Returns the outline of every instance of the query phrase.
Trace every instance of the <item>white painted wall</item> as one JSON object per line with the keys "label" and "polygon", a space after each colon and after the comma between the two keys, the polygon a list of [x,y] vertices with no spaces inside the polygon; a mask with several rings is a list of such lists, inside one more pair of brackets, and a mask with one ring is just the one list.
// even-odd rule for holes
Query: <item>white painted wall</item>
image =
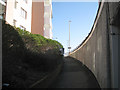
{"label": "white painted wall", "polygon": [[44,3],[44,35],[47,39],[48,38],[52,39],[52,1],[50,0],[45,0]]}
{"label": "white painted wall", "polygon": [[[20,27],[20,25],[21,25],[26,28],[27,31],[31,32],[31,20],[32,6],[32,0],[28,0],[26,4],[24,1],[25,0],[16,0],[18,2],[16,10],[14,7],[15,5],[15,0],[11,0],[7,0],[7,4],[6,15],[6,21],[11,25],[13,25],[13,22],[14,18],[17,22],[16,23],[16,27]],[[21,6],[27,13],[27,19],[24,19],[21,15]]]}

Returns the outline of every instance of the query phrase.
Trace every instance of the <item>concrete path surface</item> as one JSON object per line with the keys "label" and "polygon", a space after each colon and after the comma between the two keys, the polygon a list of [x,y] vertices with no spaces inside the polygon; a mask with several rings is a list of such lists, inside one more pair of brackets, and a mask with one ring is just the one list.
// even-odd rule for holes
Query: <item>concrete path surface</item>
{"label": "concrete path surface", "polygon": [[56,80],[50,87],[51,88],[100,88],[98,83],[96,79],[89,69],[85,66],[79,61],[70,57],[66,57],[64,61],[64,64],[63,69],[60,74]]}

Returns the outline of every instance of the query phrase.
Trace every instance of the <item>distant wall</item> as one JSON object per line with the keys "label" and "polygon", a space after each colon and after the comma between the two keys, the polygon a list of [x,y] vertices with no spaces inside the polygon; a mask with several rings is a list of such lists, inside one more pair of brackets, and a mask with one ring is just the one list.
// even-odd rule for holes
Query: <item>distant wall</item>
{"label": "distant wall", "polygon": [[[111,16],[110,12],[112,14],[118,11],[116,7],[115,8],[116,4],[118,7],[118,3],[115,3],[111,5],[111,3],[101,2],[99,7],[98,11],[94,24],[90,33],[87,38],[83,41],[81,45],[79,46],[74,50],[70,53],[70,56],[79,60],[84,64],[93,72],[99,83],[102,89],[103,88],[112,87],[112,84],[117,84],[114,78],[117,76],[113,76],[117,73],[113,70],[114,71],[112,72],[113,67],[111,66],[116,66],[114,65],[116,64],[112,65],[112,60],[114,63],[115,59],[113,54],[113,57],[112,55],[114,52],[113,43],[110,39],[114,37],[111,34],[111,28],[109,28],[114,26],[110,23],[113,22],[114,24],[115,17],[112,22],[111,20],[110,17],[115,16],[116,18],[115,14]],[[119,39],[120,41],[119,37],[117,37],[119,38],[114,40],[118,40],[118,41],[114,43],[114,47],[117,43],[118,45]],[[118,67],[114,67],[114,68],[118,70]],[[112,76],[113,72],[114,72],[116,73]],[[118,61],[119,58],[115,60]],[[113,85],[113,87],[118,87],[116,86],[115,86]],[[120,23],[119,21],[116,23]],[[118,56],[118,52],[116,52]],[[120,25],[116,26],[117,27]],[[117,47],[116,49],[118,49]],[[113,81],[112,79],[113,77]],[[118,32],[118,29],[117,30]]]}

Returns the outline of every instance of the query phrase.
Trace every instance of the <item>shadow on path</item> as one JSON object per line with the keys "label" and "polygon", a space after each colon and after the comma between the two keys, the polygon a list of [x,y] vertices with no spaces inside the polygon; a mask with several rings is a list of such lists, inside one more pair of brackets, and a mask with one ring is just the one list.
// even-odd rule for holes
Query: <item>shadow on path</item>
{"label": "shadow on path", "polygon": [[90,70],[79,61],[75,59],[70,57],[66,57],[64,60],[64,64],[63,69],[60,74],[56,80],[50,87],[51,88],[100,88],[100,87],[96,79]]}

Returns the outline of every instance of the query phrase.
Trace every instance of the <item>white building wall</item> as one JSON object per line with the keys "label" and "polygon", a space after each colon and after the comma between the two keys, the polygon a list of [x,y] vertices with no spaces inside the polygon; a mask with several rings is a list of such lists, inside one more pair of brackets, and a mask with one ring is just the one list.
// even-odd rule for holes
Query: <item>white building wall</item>
{"label": "white building wall", "polygon": [[48,38],[52,39],[52,1],[50,0],[45,0],[44,3],[44,35],[47,39]]}
{"label": "white building wall", "polygon": [[[27,4],[24,0],[16,0],[18,3],[17,2],[17,7],[15,10],[15,0],[14,0],[10,1],[12,0],[7,0],[7,4],[6,15],[6,20],[9,24],[13,25],[13,20],[16,20],[16,27],[20,27],[20,25],[26,28],[27,31],[31,32],[31,20],[32,6],[32,0],[27,0]],[[27,13],[27,18],[26,19],[21,16],[21,6]]]}
{"label": "white building wall", "polygon": [[[12,0],[7,0],[6,11],[6,21],[11,25],[13,25],[13,16],[14,6],[14,2],[10,1]],[[14,1],[15,0],[13,0],[13,1]]]}

